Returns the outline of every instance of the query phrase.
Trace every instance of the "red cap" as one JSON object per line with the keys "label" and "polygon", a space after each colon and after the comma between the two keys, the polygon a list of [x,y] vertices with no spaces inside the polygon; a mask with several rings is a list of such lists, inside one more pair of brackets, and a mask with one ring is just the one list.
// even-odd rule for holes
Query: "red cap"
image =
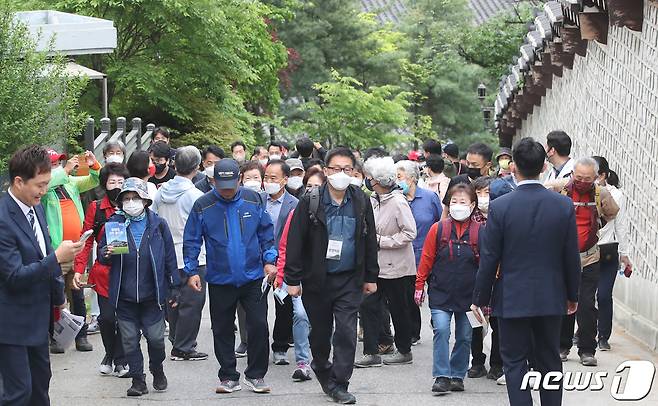
{"label": "red cap", "polygon": [[47,151],[50,157],[52,163],[58,162],[62,160],[66,160],[67,159],[67,155],[62,153],[63,154],[60,154],[56,151],[52,149],[48,149]]}
{"label": "red cap", "polygon": [[421,154],[417,151],[413,150],[408,153],[408,159],[413,161],[417,161],[420,155]]}

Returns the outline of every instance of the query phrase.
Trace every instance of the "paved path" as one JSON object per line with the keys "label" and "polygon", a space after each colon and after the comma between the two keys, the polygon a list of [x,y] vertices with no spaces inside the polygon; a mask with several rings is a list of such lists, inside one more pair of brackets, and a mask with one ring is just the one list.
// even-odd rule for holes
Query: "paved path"
{"label": "paved path", "polygon": [[[169,380],[169,390],[165,393],[151,393],[138,399],[130,399],[124,396],[131,380],[100,376],[96,370],[103,355],[100,335],[89,337],[96,350],[91,353],[80,353],[72,350],[63,355],[52,355],[53,378],[51,386],[52,405],[70,406],[149,405],[153,404],[177,406],[186,405],[209,405],[224,402],[234,405],[327,405],[327,397],[322,395],[316,380],[303,383],[295,383],[290,379],[294,366],[271,366],[266,379],[274,387],[271,395],[258,395],[245,390],[229,395],[215,395],[214,390],[217,380],[218,363],[212,354],[208,360],[195,362],[180,362],[166,361],[165,370]],[[422,343],[414,348],[414,365],[355,370],[350,388],[356,396],[360,405],[478,405],[495,406],[508,404],[505,387],[485,378],[465,380],[466,391],[462,393],[453,393],[440,397],[433,397],[430,391],[433,380],[431,375],[432,350],[428,311],[425,307],[423,314]],[[598,354],[599,366],[595,370],[608,372],[604,389],[599,392],[566,392],[563,404],[577,406],[600,406],[621,404],[610,396],[610,385],[617,365],[626,359],[639,359],[650,360],[658,366],[658,355],[617,329],[611,341],[614,351]],[[199,338],[199,350],[212,353],[212,339],[207,306]],[[639,402],[628,402],[629,405],[658,405],[658,383],[654,382],[654,388],[648,397]],[[585,368],[575,361],[574,351],[565,366],[565,370],[594,370]],[[238,371],[245,369],[245,359],[238,360]],[[274,320],[272,305],[270,305],[270,327]],[[291,349],[288,354],[291,361],[295,358]],[[167,352],[171,348],[167,340]],[[147,379],[150,388],[150,375]],[[537,396],[534,403],[539,404]]]}

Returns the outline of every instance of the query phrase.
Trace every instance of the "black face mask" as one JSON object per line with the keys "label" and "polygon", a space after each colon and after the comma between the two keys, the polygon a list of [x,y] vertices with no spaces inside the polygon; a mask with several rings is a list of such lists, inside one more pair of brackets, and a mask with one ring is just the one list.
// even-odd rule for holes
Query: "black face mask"
{"label": "black face mask", "polygon": [[481,168],[473,168],[469,167],[468,169],[467,167],[467,174],[470,179],[476,179],[484,175],[481,174]]}
{"label": "black face mask", "polygon": [[115,206],[119,195],[121,191],[121,188],[116,188],[114,189],[113,189],[106,191],[106,194],[111,202],[112,202]]}
{"label": "black face mask", "polygon": [[365,178],[364,181],[365,187],[370,191],[374,191],[374,188],[369,178]]}
{"label": "black face mask", "polygon": [[155,164],[155,168],[156,174],[162,173],[165,169],[167,165],[165,162],[165,164],[161,164],[159,163],[160,164]]}

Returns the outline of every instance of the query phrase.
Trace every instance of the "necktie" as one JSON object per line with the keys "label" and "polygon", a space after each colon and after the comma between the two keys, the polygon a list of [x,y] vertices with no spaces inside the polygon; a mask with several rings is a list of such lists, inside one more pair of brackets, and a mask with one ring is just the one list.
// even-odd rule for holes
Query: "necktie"
{"label": "necktie", "polygon": [[27,217],[31,226],[36,240],[39,241],[37,233],[35,226],[35,215],[33,207],[32,209],[31,207],[28,213],[27,212]]}

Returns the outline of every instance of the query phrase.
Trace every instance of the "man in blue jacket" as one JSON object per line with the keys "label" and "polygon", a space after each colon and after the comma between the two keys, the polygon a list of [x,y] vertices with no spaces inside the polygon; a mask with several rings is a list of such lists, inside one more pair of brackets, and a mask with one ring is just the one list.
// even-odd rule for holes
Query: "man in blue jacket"
{"label": "man in blue jacket", "polygon": [[9,162],[10,187],[8,193],[0,201],[0,373],[4,392],[0,398],[0,404],[8,406],[36,405],[45,406],[50,404],[48,391],[51,374],[48,347],[50,317],[53,307],[64,304],[64,283],[60,264],[71,262],[84,245],[80,242],[64,241],[54,250],[49,236],[45,213],[40,201],[47,191],[51,175],[51,165],[49,155],[43,147],[29,146],[16,152]]}
{"label": "man in blue jacket", "polygon": [[272,389],[263,381],[268,368],[269,350],[269,337],[267,321],[267,300],[261,289],[265,272],[270,280],[276,276],[277,251],[274,244],[273,223],[259,194],[239,186],[239,165],[234,159],[223,159],[215,165],[214,173],[215,189],[196,200],[186,224],[183,243],[184,271],[189,277],[188,284],[197,290],[201,290],[201,281],[198,272],[198,257],[204,240],[206,251],[206,280],[208,285],[215,354],[220,364],[218,393],[230,393],[240,390],[239,374],[236,369],[234,326],[236,308],[238,301],[245,310],[247,318],[248,346],[248,365],[245,371],[244,384],[257,393],[269,393]]}
{"label": "man in blue jacket", "polygon": [[[494,315],[498,318],[501,355],[503,360],[510,406],[529,406],[533,404],[530,391],[520,389],[524,377],[528,370],[528,359],[534,356],[536,370],[543,375],[551,371],[562,371],[559,348],[562,316],[576,312],[581,268],[574,210],[571,200],[545,188],[537,179],[545,165],[545,152],[542,146],[531,138],[524,138],[518,142],[513,151],[516,178],[519,182],[516,191],[498,198],[491,203],[480,249],[480,263],[473,295],[473,310],[491,303]],[[547,391],[542,388],[540,394],[542,406],[561,405],[562,392],[560,380],[560,390]]]}

